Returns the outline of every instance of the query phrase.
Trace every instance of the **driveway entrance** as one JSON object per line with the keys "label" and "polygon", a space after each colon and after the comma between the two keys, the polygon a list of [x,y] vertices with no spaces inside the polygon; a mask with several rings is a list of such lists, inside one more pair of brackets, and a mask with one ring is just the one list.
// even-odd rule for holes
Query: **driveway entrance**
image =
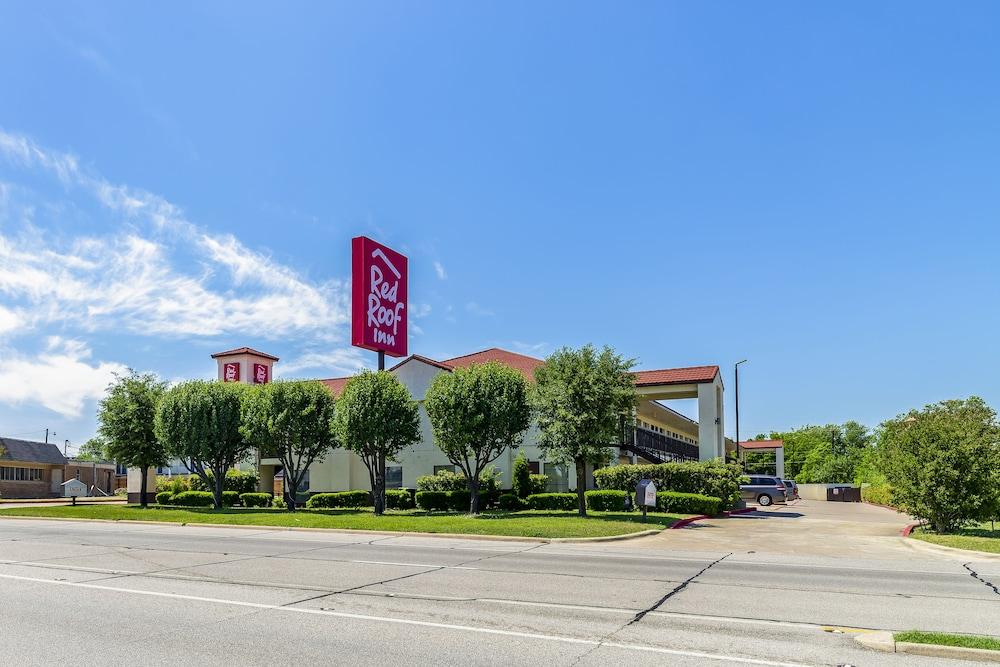
{"label": "driveway entrance", "polygon": [[916,548],[908,539],[900,537],[900,531],[911,521],[909,517],[891,510],[867,504],[797,500],[784,505],[778,505],[727,518],[698,521],[682,529],[665,531],[655,536],[634,542],[638,546],[694,551],[790,554],[864,559],[869,558],[890,559],[914,557]]}

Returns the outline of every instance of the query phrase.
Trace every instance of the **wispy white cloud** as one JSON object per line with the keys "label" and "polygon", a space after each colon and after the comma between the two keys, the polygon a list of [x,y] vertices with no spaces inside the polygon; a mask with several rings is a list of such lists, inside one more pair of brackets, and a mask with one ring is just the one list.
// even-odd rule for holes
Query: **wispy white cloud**
{"label": "wispy white cloud", "polygon": [[333,349],[326,351],[309,351],[288,362],[283,361],[275,366],[275,372],[278,377],[297,375],[304,371],[315,371],[317,377],[329,377],[351,375],[371,364],[371,359],[366,359],[364,351],[354,347],[348,348]]}
{"label": "wispy white cloud", "polygon": [[[14,324],[23,329],[45,322],[73,323],[88,331],[123,329],[143,335],[205,336],[251,332],[272,340],[302,333],[332,341],[343,337],[342,327],[349,321],[348,295],[344,281],[334,280],[317,283],[260,252],[252,250],[230,235],[213,235],[188,221],[179,207],[154,194],[110,182],[82,168],[77,157],[40,148],[25,137],[0,131],[0,155],[23,168],[40,169],[56,176],[64,186],[80,188],[126,224],[107,236],[75,238],[67,243],[26,226],[18,236],[0,234],[0,291],[9,301],[5,312],[0,312],[0,332]],[[5,195],[4,220],[24,220],[28,202],[17,216]]]}
{"label": "wispy white cloud", "polygon": [[514,340],[510,342],[511,347],[518,352],[529,355],[543,355],[550,347],[547,342],[529,343]]}
{"label": "wispy white cloud", "polygon": [[447,277],[447,273],[444,266],[438,261],[434,261],[433,264],[435,271],[437,275],[440,280],[445,280]]}
{"label": "wispy white cloud", "polygon": [[49,336],[45,349],[35,356],[23,355],[14,351],[4,352],[4,363],[0,365],[0,402],[10,404],[35,403],[66,417],[80,416],[87,401],[101,397],[116,373],[123,373],[127,369],[121,364],[105,362],[93,364],[87,361],[91,355],[91,350],[82,342]]}
{"label": "wispy white cloud", "polygon": [[466,311],[474,315],[486,317],[491,317],[495,315],[493,311],[486,308],[474,301],[469,301],[465,306]]}

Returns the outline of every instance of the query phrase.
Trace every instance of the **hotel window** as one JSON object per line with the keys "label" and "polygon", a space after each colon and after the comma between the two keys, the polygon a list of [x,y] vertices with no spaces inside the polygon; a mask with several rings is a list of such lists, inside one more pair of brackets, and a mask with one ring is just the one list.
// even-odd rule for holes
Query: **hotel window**
{"label": "hotel window", "polygon": [[402,488],[402,466],[387,466],[386,469],[385,484],[386,488],[390,488],[395,489]]}
{"label": "hotel window", "polygon": [[436,475],[441,472],[458,473],[458,467],[454,465],[450,464],[448,465],[435,465],[433,468],[433,474]]}

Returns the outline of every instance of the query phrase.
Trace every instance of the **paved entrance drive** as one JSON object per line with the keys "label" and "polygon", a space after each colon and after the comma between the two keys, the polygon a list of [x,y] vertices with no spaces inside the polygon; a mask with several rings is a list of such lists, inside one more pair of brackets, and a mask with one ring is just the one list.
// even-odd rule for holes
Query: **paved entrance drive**
{"label": "paved entrance drive", "polygon": [[900,532],[911,520],[908,516],[883,508],[862,503],[846,503],[798,500],[783,506],[779,505],[728,518],[698,521],[683,529],[666,531],[656,536],[634,542],[636,546],[681,550],[767,553],[824,556],[865,559],[888,559],[941,556],[944,552],[924,549],[922,544],[914,545],[912,540],[900,537]]}

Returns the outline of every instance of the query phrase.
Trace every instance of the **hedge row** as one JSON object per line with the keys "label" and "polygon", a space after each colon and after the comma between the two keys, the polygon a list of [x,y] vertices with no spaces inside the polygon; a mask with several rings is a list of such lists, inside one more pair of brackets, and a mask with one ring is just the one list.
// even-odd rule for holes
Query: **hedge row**
{"label": "hedge row", "polygon": [[[468,490],[454,491],[417,491],[415,498],[416,504],[419,508],[429,511],[468,511],[470,506],[470,496]],[[479,495],[480,509],[484,508],[489,504],[491,493],[486,491],[480,491]]]}
{"label": "hedge row", "polygon": [[308,500],[306,504],[307,508],[350,508],[371,507],[373,504],[371,493],[367,491],[357,490],[328,493],[320,493],[312,495]]}
{"label": "hedge row", "polygon": [[526,500],[527,508],[535,510],[574,510],[578,509],[578,499],[576,493],[542,493],[528,496]]}
{"label": "hedge row", "polygon": [[240,502],[245,508],[262,507],[271,507],[273,496],[269,493],[264,492],[240,493]]}
{"label": "hedge row", "polygon": [[674,463],[635,465],[617,465],[598,469],[593,473],[598,487],[602,490],[617,490],[633,494],[639,479],[651,479],[661,491],[669,491],[700,494],[721,499],[724,507],[732,507],[740,501],[739,487],[744,474],[738,465],[723,463],[720,459],[706,462]]}
{"label": "hedge row", "polygon": [[[173,493],[169,491],[163,491],[156,494],[156,504],[192,507],[214,507],[214,496],[211,492],[203,491],[183,491],[179,493]],[[234,491],[223,491],[222,502],[223,507],[234,507],[240,500],[240,494]]]}
{"label": "hedge row", "polygon": [[[418,477],[416,481],[417,485],[417,491],[436,491],[440,492],[467,491],[468,487],[468,482],[464,474],[443,470],[435,474]],[[480,491],[499,493],[500,487],[500,474],[497,468],[490,466],[480,474]]]}
{"label": "hedge row", "polygon": [[662,512],[688,514],[702,514],[712,516],[719,514],[724,509],[722,499],[695,493],[686,493],[670,491],[656,493],[656,510]]}

